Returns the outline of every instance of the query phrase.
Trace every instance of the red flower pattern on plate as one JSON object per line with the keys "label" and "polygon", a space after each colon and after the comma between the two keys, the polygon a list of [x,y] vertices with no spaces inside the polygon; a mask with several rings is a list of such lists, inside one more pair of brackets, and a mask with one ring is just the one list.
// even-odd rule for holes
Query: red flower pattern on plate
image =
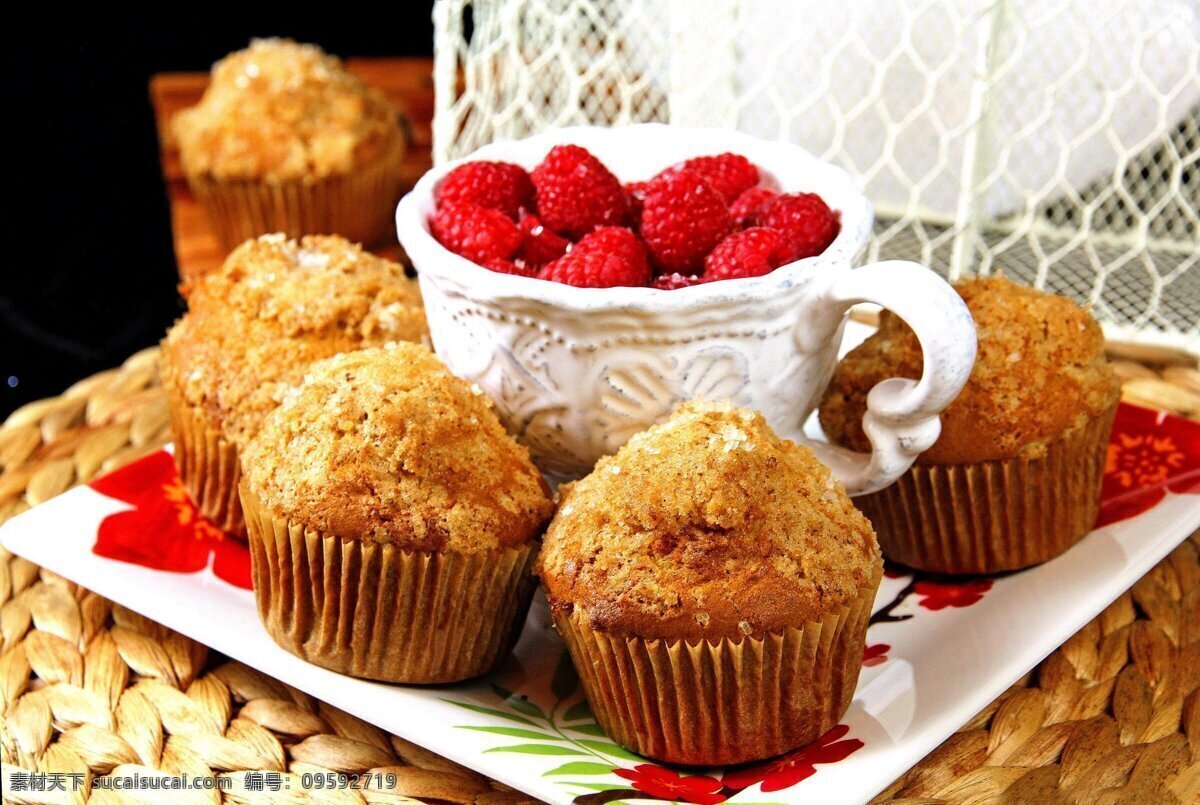
{"label": "red flower pattern on plate", "polygon": [[891,646],[885,643],[879,643],[865,646],[862,664],[865,667],[874,667],[886,663]]}
{"label": "red flower pattern on plate", "polygon": [[1155,506],[1170,492],[1178,494],[1200,494],[1200,426],[1187,420],[1161,412],[1122,403],[1118,408],[1107,453],[1097,527],[1130,518]]}
{"label": "red flower pattern on plate", "polygon": [[964,608],[978,603],[993,586],[994,582],[989,578],[964,582],[947,582],[923,580],[915,582],[913,591],[920,597],[919,605],[927,610],[936,611],[946,608]]}
{"label": "red flower pattern on plate", "polygon": [[650,764],[639,764],[632,769],[614,768],[614,774],[630,781],[634,788],[659,799],[692,803],[696,805],[715,805],[725,800],[726,796],[722,791],[723,786],[722,782],[712,777],[703,775],[683,776],[674,770]]}
{"label": "red flower pattern on plate", "polygon": [[841,740],[850,729],[847,725],[839,724],[814,742],[791,753],[761,764],[726,772],[721,781],[730,789],[740,790],[761,782],[761,792],[768,793],[792,787],[815,773],[817,764],[835,763],[844,759],[862,747],[864,743],[858,739]]}
{"label": "red flower pattern on plate", "polygon": [[246,545],[224,533],[201,515],[192,503],[178,475],[172,457],[164,451],[159,451],[90,483],[90,487],[101,494],[129,503],[136,508],[107,516],[100,524],[93,550],[97,555],[158,570],[186,573],[201,571],[211,564],[214,575],[235,586],[251,590],[250,557]]}

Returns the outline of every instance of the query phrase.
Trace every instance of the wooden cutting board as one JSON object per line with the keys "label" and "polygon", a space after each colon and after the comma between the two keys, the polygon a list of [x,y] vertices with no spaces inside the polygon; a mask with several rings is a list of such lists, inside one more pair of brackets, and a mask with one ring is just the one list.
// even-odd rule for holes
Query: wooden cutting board
{"label": "wooden cutting board", "polygon": [[[196,72],[162,73],[153,77],[149,88],[156,119],[162,167],[170,203],[176,257],[181,279],[188,280],[219,266],[225,254],[209,224],[204,211],[191,193],[182,172],[176,145],[170,132],[169,121],[176,112],[196,104],[208,85],[209,74]],[[411,142],[403,168],[404,187],[411,187],[431,165],[431,127],[434,105],[431,59],[420,57],[395,58],[347,59],[345,65],[367,83],[378,88],[404,112]],[[394,258],[399,254],[399,247],[393,243],[376,251]]]}

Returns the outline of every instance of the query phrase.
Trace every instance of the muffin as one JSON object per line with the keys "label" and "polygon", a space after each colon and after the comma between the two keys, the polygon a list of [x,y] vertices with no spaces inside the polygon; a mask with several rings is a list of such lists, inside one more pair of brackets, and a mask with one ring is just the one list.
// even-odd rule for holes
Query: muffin
{"label": "muffin", "polygon": [[879,549],[869,522],[854,507],[839,483],[807,448],[777,437],[758,412],[710,403],[686,403],[665,422],[635,436],[614,456],[602,459],[589,476],[561,490],[559,509],[547,532],[538,565],[556,628],[564,637],[597,720],[612,739],[639,754],[665,762],[702,765],[739,763],[776,755],[818,738],[837,723],[851,702],[859,673],[870,611],[882,573]]}
{"label": "muffin", "polygon": [[171,122],[183,169],[192,190],[204,206],[226,250],[250,237],[280,231],[292,236],[333,232],[369,246],[378,243],[392,231],[392,214],[400,192],[400,169],[406,148],[398,111],[375,89],[368,86],[319,48],[283,39],[262,39],[214,64],[210,84],[198,105],[178,113]]}
{"label": "muffin", "polygon": [[221,270],[202,278],[188,293],[189,309],[163,340],[160,367],[174,435],[175,459],[183,482],[202,513],[220,527],[236,535],[245,535],[236,486],[240,475],[238,454],[291,384],[299,381],[311,363],[341,352],[398,341],[423,341],[428,336],[418,283],[405,277],[401,265],[371,255],[340,237],[312,236],[296,241],[273,235],[246,242],[228,257]]}
{"label": "muffin", "polygon": [[[1065,298],[1024,287],[1000,277],[964,281],[955,286],[974,317],[978,333],[978,357],[964,390],[943,413],[940,438],[895,485],[855,500],[873,523],[886,557],[914,568],[940,573],[978,574],[1017,569],[1044,562],[1064,552],[1090,531],[1096,518],[1108,439],[1119,397],[1119,381],[1105,359],[1103,332],[1089,313]],[[870,449],[861,424],[869,391],[877,382],[892,377],[920,378],[923,358],[916,336],[899,318],[885,311],[878,331],[839,363],[819,409],[820,423],[833,443],[856,450]]]}
{"label": "muffin", "polygon": [[339,355],[311,366],[304,380],[269,417],[243,454],[245,475],[240,489],[249,533],[255,593],[261,620],[279,645],[309,662],[346,674],[390,682],[417,683],[452,682],[486,673],[505,657],[520,631],[535,583],[531,570],[540,536],[553,508],[546,486],[527,453],[502,427],[488,398],[476,387],[455,377],[423,346],[402,343]]}

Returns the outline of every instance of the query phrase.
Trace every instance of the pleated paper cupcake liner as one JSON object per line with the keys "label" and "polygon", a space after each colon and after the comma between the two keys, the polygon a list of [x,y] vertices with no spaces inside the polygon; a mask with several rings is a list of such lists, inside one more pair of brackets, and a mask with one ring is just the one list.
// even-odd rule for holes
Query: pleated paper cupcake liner
{"label": "pleated paper cupcake liner", "polygon": [[1050,560],[1066,551],[1091,531],[1097,516],[1109,434],[1116,411],[1116,406],[1050,444],[1044,456],[1031,459],[1020,458],[960,465],[915,465],[892,486],[854,501],[873,524],[886,558],[923,571],[952,574],[984,574],[1024,568]]}
{"label": "pleated paper cupcake liner", "polygon": [[210,421],[200,409],[187,401],[167,369],[163,374],[163,382],[173,436],[175,462],[182,482],[200,513],[224,531],[242,540],[247,538],[238,491],[241,474],[239,457],[235,446],[224,438],[216,424]]}
{"label": "pleated paper cupcake liner", "polygon": [[260,617],[268,632],[281,647],[313,664],[353,676],[398,683],[445,683],[471,678],[491,671],[510,653],[525,619],[535,585],[532,566],[537,544],[474,553],[405,551],[393,545],[343,538],[314,531],[270,513],[243,483],[242,499],[250,537],[253,582]]}
{"label": "pleated paper cupcake liner", "polygon": [[858,679],[871,609],[882,575],[880,567],[855,601],[834,611],[819,621],[754,638],[698,642],[650,640],[593,630],[586,613],[555,614],[555,626],[564,637],[598,723],[614,741],[639,754],[662,762],[692,765],[728,765],[771,757],[814,741],[838,723],[850,705]]}
{"label": "pleated paper cupcake liner", "polygon": [[317,179],[310,178],[280,181],[221,180],[201,175],[189,175],[188,182],[194,194],[203,206],[225,250],[231,250],[246,240],[264,234],[281,232],[292,238],[312,234],[336,234],[369,247],[386,240],[393,227],[393,213],[400,194],[400,171],[405,151],[403,139],[398,133],[395,143],[378,159],[347,174]]}

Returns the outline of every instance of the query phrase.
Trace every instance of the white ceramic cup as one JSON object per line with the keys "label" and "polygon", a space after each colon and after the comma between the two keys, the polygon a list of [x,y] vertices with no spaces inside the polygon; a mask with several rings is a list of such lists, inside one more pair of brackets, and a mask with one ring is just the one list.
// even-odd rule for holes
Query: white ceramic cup
{"label": "white ceramic cup", "polygon": [[[455,374],[475,382],[493,398],[504,424],[530,448],[542,469],[565,478],[585,474],[599,457],[615,452],[630,436],[667,417],[680,401],[692,398],[724,399],[761,411],[780,435],[812,446],[853,495],[874,491],[894,481],[940,434],[938,415],[965,385],[973,363],[977,340],[971,316],[954,290],[932,271],[916,263],[892,260],[852,269],[872,230],[873,209],[848,175],[792,144],[765,141],[732,131],[645,124],[618,128],[580,127],[557,129],[520,141],[496,142],[428,172],[398,205],[398,236],[418,272],[435,351]],[[841,217],[841,233],[823,254],[788,264],[763,277],[715,282],[671,291],[638,288],[583,289],[531,278],[492,272],[444,249],[429,232],[438,180],[464,160],[503,160],[532,169],[555,144],[584,145],[625,182],[646,179],[666,167],[693,156],[731,151],[743,154],[762,169],[765,181],[787,192],[817,192]],[[917,333],[925,358],[921,380],[887,379],[870,391],[864,426],[874,451],[862,455],[807,440],[801,430],[831,377],[848,307],[862,301],[875,302],[899,314]]]}

